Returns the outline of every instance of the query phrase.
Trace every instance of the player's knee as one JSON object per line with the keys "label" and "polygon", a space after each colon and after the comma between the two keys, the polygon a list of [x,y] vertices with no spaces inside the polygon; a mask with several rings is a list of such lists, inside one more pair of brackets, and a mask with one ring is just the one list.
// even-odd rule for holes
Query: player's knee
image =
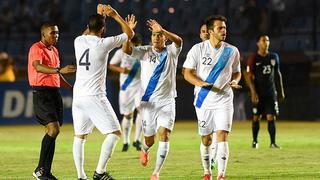
{"label": "player's knee", "polygon": [[270,114],[268,114],[267,117],[267,121],[271,121],[276,119],[274,115]]}
{"label": "player's knee", "polygon": [[52,128],[48,129],[48,130],[47,134],[52,137],[56,138],[60,132],[60,128]]}
{"label": "player's knee", "polygon": [[149,136],[151,137],[145,137],[145,144],[149,147],[151,147],[154,143],[154,136]]}
{"label": "player's knee", "polygon": [[133,117],[133,113],[130,113],[123,116],[127,119],[131,119]]}
{"label": "player's knee", "polygon": [[219,142],[223,142],[228,141],[228,131],[223,130],[219,130],[218,132],[217,130],[217,141]]}
{"label": "player's knee", "polygon": [[168,142],[169,140],[171,131],[168,129],[161,127],[160,127],[158,131],[159,131],[159,140],[163,142]]}
{"label": "player's knee", "polygon": [[113,134],[118,135],[116,136],[121,137],[122,134],[121,131],[116,131],[111,134]]}
{"label": "player's knee", "polygon": [[204,146],[210,146],[212,142],[212,138],[211,135],[205,135],[207,136],[203,136],[201,137],[202,143]]}

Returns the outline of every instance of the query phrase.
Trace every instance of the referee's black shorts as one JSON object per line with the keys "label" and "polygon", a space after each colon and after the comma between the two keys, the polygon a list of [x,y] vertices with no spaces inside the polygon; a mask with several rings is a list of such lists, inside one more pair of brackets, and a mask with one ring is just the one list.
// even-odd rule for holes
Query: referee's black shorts
{"label": "referee's black shorts", "polygon": [[58,87],[33,87],[33,103],[34,113],[36,117],[38,122],[43,125],[46,125],[51,122],[55,122],[58,121],[60,125],[60,127],[63,123],[63,104],[61,95]]}

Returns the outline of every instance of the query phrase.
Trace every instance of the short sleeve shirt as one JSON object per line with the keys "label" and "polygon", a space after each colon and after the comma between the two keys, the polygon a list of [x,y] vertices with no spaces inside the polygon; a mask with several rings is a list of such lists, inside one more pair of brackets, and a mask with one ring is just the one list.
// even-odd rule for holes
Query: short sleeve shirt
{"label": "short sleeve shirt", "polygon": [[47,74],[39,72],[37,72],[33,65],[33,62],[39,60],[41,65],[42,64],[52,68],[56,68],[60,66],[59,54],[57,49],[53,46],[49,47],[49,48],[44,45],[41,41],[38,42],[33,44],[30,49],[29,51],[28,60],[28,78],[30,86],[41,86],[56,87],[60,87],[60,78],[59,74]]}

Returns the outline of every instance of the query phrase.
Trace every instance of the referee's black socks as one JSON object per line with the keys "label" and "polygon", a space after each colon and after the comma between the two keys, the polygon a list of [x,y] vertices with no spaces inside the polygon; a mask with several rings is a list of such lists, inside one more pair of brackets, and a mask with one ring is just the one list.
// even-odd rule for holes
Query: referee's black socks
{"label": "referee's black socks", "polygon": [[38,168],[43,167],[45,168],[45,170],[50,172],[51,168],[52,161],[54,153],[55,147],[55,138],[52,137],[47,134],[46,133],[42,140],[40,155],[38,166]]}

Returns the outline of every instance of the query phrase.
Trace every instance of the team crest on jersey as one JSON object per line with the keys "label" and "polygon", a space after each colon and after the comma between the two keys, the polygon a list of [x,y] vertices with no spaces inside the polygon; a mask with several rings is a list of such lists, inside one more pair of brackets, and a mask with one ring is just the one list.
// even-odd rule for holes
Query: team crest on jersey
{"label": "team crest on jersey", "polygon": [[276,63],[276,60],[275,59],[271,59],[271,64],[273,67]]}

